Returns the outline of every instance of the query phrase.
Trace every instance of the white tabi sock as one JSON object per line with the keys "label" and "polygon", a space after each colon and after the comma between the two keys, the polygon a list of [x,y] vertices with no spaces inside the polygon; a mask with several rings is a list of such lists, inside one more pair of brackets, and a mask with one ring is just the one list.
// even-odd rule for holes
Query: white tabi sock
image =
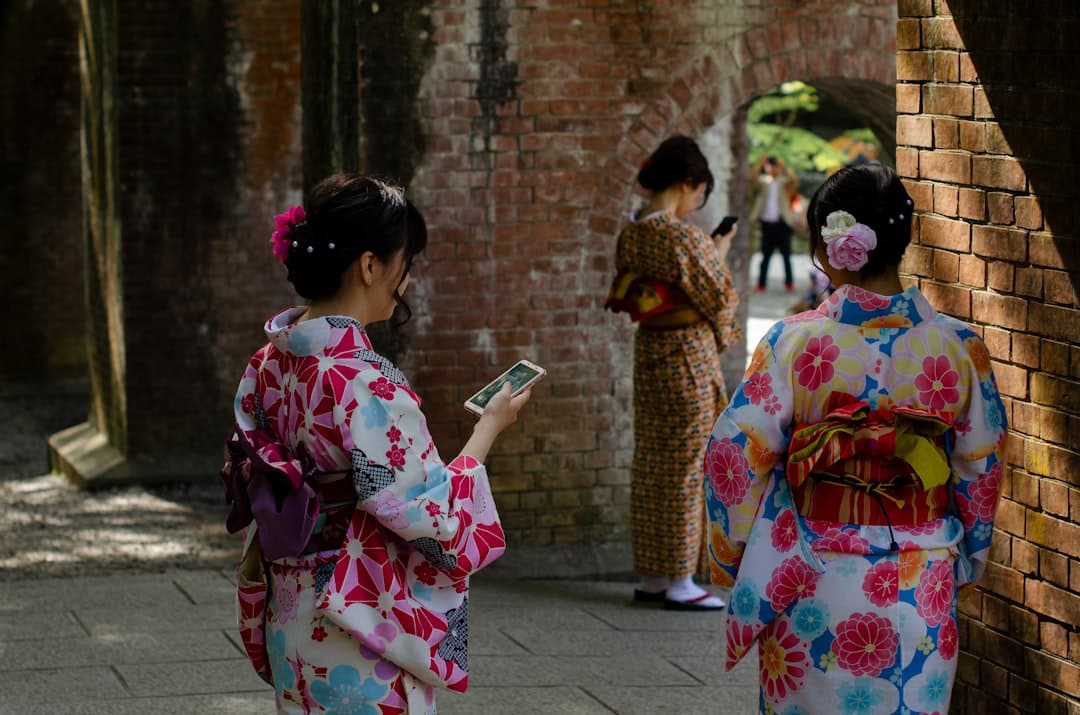
{"label": "white tabi sock", "polygon": [[640,590],[650,593],[657,593],[666,591],[669,587],[671,581],[668,577],[648,576],[643,576],[641,580]]}
{"label": "white tabi sock", "polygon": [[[709,595],[709,592],[694,583],[691,575],[680,579],[673,579],[667,591],[667,599],[688,603],[692,601],[703,606],[720,608],[724,606],[725,602],[717,596]],[[694,601],[706,595],[709,597],[696,601]]]}

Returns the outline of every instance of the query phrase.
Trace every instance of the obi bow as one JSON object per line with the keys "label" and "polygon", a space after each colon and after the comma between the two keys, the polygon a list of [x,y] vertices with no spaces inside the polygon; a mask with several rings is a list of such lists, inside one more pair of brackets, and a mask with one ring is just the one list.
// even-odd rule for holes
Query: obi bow
{"label": "obi bow", "polygon": [[[955,420],[952,414],[937,410],[898,406],[885,410],[871,410],[868,401],[855,399],[848,395],[834,394],[830,400],[829,411],[817,423],[797,425],[790,442],[787,475],[793,486],[798,487],[813,473],[826,473],[837,464],[847,461],[878,463],[894,458],[900,461],[926,491],[945,485],[951,473],[944,441]],[[868,469],[866,482],[878,481],[873,478],[873,469]]]}

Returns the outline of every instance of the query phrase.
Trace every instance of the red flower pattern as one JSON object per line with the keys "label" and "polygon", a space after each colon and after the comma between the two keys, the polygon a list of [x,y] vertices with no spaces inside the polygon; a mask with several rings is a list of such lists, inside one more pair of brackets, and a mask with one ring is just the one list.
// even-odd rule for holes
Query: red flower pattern
{"label": "red flower pattern", "polygon": [[845,298],[854,301],[861,307],[867,310],[878,310],[890,307],[890,299],[886,297],[859,287],[854,286],[849,284],[846,288]]}
{"label": "red flower pattern", "polygon": [[947,661],[953,659],[957,653],[958,639],[957,625],[955,619],[950,616],[941,626],[938,635],[938,649],[943,659]]}
{"label": "red flower pattern", "polygon": [[381,376],[369,384],[369,388],[373,394],[382,399],[387,400],[392,399],[397,387],[386,378]]}
{"label": "red flower pattern", "polygon": [[885,607],[897,603],[899,591],[899,574],[897,562],[889,560],[882,560],[869,569],[863,581],[862,588],[869,601],[879,607]]}
{"label": "red flower pattern", "polygon": [[255,399],[253,394],[246,394],[241,401],[241,408],[244,413],[249,415],[253,415],[255,411]]}
{"label": "red flower pattern", "polygon": [[402,437],[402,433],[396,426],[392,426],[387,432],[387,437],[390,443],[396,443],[400,441]]}
{"label": "red flower pattern", "polygon": [[767,373],[758,372],[751,375],[746,382],[745,387],[745,392],[752,404],[758,404],[772,395],[771,376]]}
{"label": "red flower pattern", "polygon": [[915,385],[919,393],[920,401],[932,409],[943,409],[950,405],[955,405],[959,400],[959,391],[957,387],[959,380],[959,374],[953,370],[947,357],[943,356],[923,358],[923,372],[915,378]]}
{"label": "red flower pattern", "polygon": [[[828,527],[820,538],[814,542],[813,547],[815,551],[822,551],[853,554],[866,554],[869,549],[869,542],[864,538],[858,535],[857,531],[851,530],[846,531],[836,527]],[[814,522],[819,525],[823,522]]]}
{"label": "red flower pattern", "polygon": [[832,380],[834,375],[834,363],[840,354],[840,348],[835,345],[832,337],[827,335],[820,337],[813,337],[808,340],[805,350],[795,359],[794,368],[798,374],[799,384],[811,391],[818,389],[822,384],[826,384]]}
{"label": "red flower pattern", "polygon": [[[976,521],[987,522],[992,521],[996,512],[1003,472],[1001,464],[997,462],[984,477],[970,484],[968,491],[970,513]],[[965,518],[965,528],[972,528],[974,521],[970,525]]]}
{"label": "red flower pattern", "polygon": [[327,638],[328,634],[325,628],[321,626],[318,626],[313,629],[311,638],[316,641],[321,642]]}
{"label": "red flower pattern", "polygon": [[789,509],[780,512],[773,524],[771,532],[772,544],[781,553],[789,551],[795,544],[798,538],[797,524],[793,512]]}
{"label": "red flower pattern", "polygon": [[773,609],[779,612],[798,599],[814,596],[816,588],[816,582],[819,575],[805,560],[798,556],[793,556],[784,560],[774,572],[766,588],[766,597],[770,599]]}
{"label": "red flower pattern", "polygon": [[399,469],[404,467],[406,459],[406,451],[400,447],[394,445],[386,452],[386,456],[389,462],[390,468]]}
{"label": "red flower pattern", "polygon": [[792,692],[801,688],[805,683],[805,679],[811,665],[807,643],[796,636],[791,630],[786,620],[777,620],[762,636],[760,647],[760,683],[766,699],[776,705]]}
{"label": "red flower pattern", "polygon": [[705,467],[707,476],[714,493],[725,506],[731,507],[740,501],[749,489],[748,463],[743,450],[729,439],[711,441],[708,447]]}
{"label": "red flower pattern", "polygon": [[434,584],[438,574],[437,570],[433,565],[426,561],[419,562],[414,570],[417,580],[426,585],[432,585]]}
{"label": "red flower pattern", "polygon": [[750,647],[754,641],[755,633],[753,626],[749,624],[741,624],[734,619],[728,618],[726,624],[726,659],[728,668],[733,667],[738,660]]}
{"label": "red flower pattern", "polygon": [[951,560],[939,560],[921,574],[915,593],[916,607],[917,613],[925,619],[930,626],[938,626],[951,616],[952,605],[955,595],[955,584]]}
{"label": "red flower pattern", "polygon": [[836,654],[838,665],[856,676],[868,675],[878,677],[884,669],[895,662],[898,643],[898,635],[890,621],[872,612],[854,614],[837,625],[835,638],[831,646],[832,652]]}

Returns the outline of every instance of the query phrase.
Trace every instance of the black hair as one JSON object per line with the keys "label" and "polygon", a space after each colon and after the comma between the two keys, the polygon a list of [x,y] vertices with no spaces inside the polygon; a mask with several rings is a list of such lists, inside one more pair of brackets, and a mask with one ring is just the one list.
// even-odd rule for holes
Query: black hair
{"label": "black hair", "polygon": [[809,254],[813,258],[821,241],[821,231],[830,213],[839,210],[845,211],[855,217],[856,221],[873,229],[877,237],[877,246],[868,253],[868,263],[858,272],[866,278],[884,273],[889,266],[898,266],[911,239],[912,216],[914,205],[900,178],[890,169],[878,163],[866,163],[845,167],[824,181],[813,195],[808,206],[807,217],[810,236]]}
{"label": "black hair", "polygon": [[689,137],[682,135],[675,135],[665,140],[650,156],[642,166],[637,176],[638,183],[644,188],[655,193],[663,191],[676,184],[688,183],[694,186],[706,184],[705,200],[713,190],[715,182],[705,157],[696,143]]}
{"label": "black hair", "polygon": [[[404,250],[404,269],[398,287],[409,273],[413,260],[427,245],[426,223],[417,208],[406,199],[403,189],[376,179],[356,174],[335,174],[323,180],[311,190],[307,203],[305,220],[294,226],[287,236],[290,243],[285,263],[289,280],[300,297],[312,300],[333,296],[340,290],[342,275],[365,252],[370,251],[384,263]],[[410,320],[411,310],[395,289],[395,298],[406,314],[398,326]]]}

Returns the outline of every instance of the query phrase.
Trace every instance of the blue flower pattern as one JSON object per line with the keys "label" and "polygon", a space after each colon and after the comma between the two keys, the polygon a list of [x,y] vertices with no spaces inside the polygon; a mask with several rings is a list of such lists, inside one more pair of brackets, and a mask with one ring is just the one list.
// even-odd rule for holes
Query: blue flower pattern
{"label": "blue flower pattern", "polygon": [[341,665],[330,670],[328,681],[318,680],[311,685],[311,693],[314,698],[324,709],[327,715],[380,715],[378,704],[387,694],[388,686],[371,677],[362,680],[359,672],[351,666]]}

